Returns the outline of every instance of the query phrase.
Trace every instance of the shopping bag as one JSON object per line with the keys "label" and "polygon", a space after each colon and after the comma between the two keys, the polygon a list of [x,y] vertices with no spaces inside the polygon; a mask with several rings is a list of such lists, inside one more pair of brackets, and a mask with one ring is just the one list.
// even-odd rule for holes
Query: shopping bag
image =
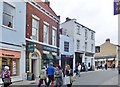
{"label": "shopping bag", "polygon": [[11,80],[11,78],[4,78],[4,83],[12,83]]}
{"label": "shopping bag", "polygon": [[65,86],[66,84],[70,84],[70,76],[65,76],[64,81]]}

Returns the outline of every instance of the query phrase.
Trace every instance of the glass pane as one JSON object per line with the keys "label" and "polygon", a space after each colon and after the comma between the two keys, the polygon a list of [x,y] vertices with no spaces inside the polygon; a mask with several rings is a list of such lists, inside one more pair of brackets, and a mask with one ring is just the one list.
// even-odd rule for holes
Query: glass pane
{"label": "glass pane", "polygon": [[3,13],[3,25],[13,28],[13,17],[12,17],[8,15]]}
{"label": "glass pane", "polygon": [[14,8],[10,5],[6,3],[4,3],[3,7],[4,5],[3,10],[3,11],[7,13],[8,14],[12,15],[13,17],[14,9]]}
{"label": "glass pane", "polygon": [[37,40],[37,30],[34,28],[32,28],[32,39]]}

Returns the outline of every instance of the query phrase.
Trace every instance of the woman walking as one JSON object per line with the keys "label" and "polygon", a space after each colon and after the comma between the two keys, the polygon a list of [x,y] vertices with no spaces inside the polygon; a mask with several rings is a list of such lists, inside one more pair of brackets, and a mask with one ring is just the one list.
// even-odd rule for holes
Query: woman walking
{"label": "woman walking", "polygon": [[61,87],[62,85],[62,71],[59,65],[58,67],[57,65],[54,76],[55,78],[55,87]]}
{"label": "woman walking", "polygon": [[8,66],[6,66],[5,65],[4,70],[2,73],[2,80],[4,83],[4,87],[10,87],[11,83],[12,84],[10,76],[10,71]]}
{"label": "woman walking", "polygon": [[73,78],[73,72],[71,68],[70,69],[70,65],[67,65],[66,69],[65,76],[69,76],[70,78],[70,84],[67,84],[67,87],[71,87],[72,86]]}
{"label": "woman walking", "polygon": [[38,87],[42,87],[41,86],[43,83],[44,80],[46,87],[47,85],[47,80],[45,79],[47,79],[45,67],[43,67],[40,73],[39,79],[40,78],[39,82]]}

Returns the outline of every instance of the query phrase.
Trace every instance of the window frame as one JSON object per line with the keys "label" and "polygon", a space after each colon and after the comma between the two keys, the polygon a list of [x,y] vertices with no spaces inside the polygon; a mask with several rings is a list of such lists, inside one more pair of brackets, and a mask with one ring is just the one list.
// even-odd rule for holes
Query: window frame
{"label": "window frame", "polygon": [[80,48],[80,40],[77,40],[76,45],[78,47],[76,47],[78,51]]}
{"label": "window frame", "polygon": [[[49,26],[48,24],[44,23],[43,28],[44,26],[43,30],[44,28],[43,33],[43,42],[47,44],[49,44]],[[45,40],[45,26],[48,27],[47,30],[47,34],[46,32],[47,36],[47,43]]]}
{"label": "window frame", "polygon": [[[2,19],[2,26],[9,29],[14,30],[15,20],[15,6],[12,4],[7,2],[3,2],[3,6]],[[12,17],[12,21],[9,22],[12,22],[11,26],[13,27],[9,27],[9,26],[4,24],[4,14],[10,17],[11,19]],[[6,4],[11,7],[13,11],[11,15],[10,13],[4,11],[5,4]]]}
{"label": "window frame", "polygon": [[69,42],[65,41],[64,42],[64,50],[65,52],[69,52]]}
{"label": "window frame", "polygon": [[[57,46],[57,29],[53,27],[52,28],[52,45]],[[53,35],[53,33],[54,33],[54,34]],[[54,41],[53,42],[53,40],[54,40]]]}
{"label": "window frame", "polygon": [[[37,41],[39,40],[39,20],[33,16],[32,16],[32,40],[36,40]],[[36,39],[33,39],[33,29],[36,29],[37,32],[37,35],[36,36],[37,36]],[[38,24],[37,24],[37,28],[36,27],[33,27],[33,20],[37,21]],[[37,29],[38,28],[38,29]]]}

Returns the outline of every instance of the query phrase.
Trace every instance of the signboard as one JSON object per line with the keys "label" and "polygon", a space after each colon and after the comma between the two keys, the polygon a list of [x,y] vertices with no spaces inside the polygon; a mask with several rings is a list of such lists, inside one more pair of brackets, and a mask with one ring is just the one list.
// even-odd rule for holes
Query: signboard
{"label": "signboard", "polygon": [[114,0],[114,15],[120,14],[120,0]]}
{"label": "signboard", "polygon": [[29,52],[33,53],[35,48],[34,43],[30,42],[29,44],[28,42],[28,52]]}
{"label": "signboard", "polygon": [[53,52],[57,52],[57,48],[55,48],[47,46],[43,46],[43,50],[52,51]]}
{"label": "signboard", "polygon": [[12,61],[13,66],[12,70],[12,74],[15,75],[16,75],[16,61]]}

